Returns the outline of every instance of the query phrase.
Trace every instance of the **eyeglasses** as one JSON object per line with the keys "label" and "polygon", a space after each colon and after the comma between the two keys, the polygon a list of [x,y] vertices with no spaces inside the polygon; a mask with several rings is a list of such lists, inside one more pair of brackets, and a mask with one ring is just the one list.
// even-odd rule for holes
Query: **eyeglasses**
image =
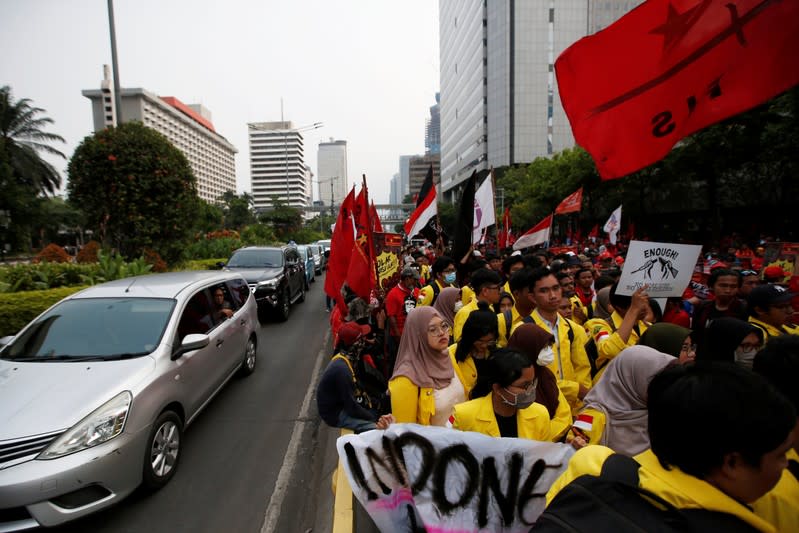
{"label": "eyeglasses", "polygon": [[440,336],[444,334],[448,334],[451,330],[451,326],[446,323],[442,323],[441,325],[428,327],[427,331],[429,335]]}
{"label": "eyeglasses", "polygon": [[511,384],[506,388],[512,387],[518,389],[523,389],[525,394],[531,394],[537,387],[538,381],[538,377],[536,377],[530,384],[525,387],[523,387]]}
{"label": "eyeglasses", "polygon": [[697,348],[697,344],[693,344],[687,345],[689,344],[684,344],[681,349],[681,353],[695,353]]}
{"label": "eyeglasses", "polygon": [[500,285],[487,285],[483,287],[483,288],[491,290],[498,290],[500,289]]}

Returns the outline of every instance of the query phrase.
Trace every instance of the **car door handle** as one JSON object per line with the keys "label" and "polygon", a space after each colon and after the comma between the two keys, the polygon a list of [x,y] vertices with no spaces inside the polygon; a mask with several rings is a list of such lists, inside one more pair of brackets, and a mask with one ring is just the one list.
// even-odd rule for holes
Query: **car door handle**
{"label": "car door handle", "polygon": [[221,346],[224,342],[224,340],[220,339],[216,341],[216,346],[217,348]]}

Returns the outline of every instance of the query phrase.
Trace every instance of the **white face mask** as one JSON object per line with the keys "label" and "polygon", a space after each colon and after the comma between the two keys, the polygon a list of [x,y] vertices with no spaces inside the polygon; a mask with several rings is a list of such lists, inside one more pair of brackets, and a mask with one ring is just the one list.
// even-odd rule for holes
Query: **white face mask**
{"label": "white face mask", "polygon": [[537,359],[537,364],[540,366],[547,366],[551,365],[555,360],[553,347],[550,345],[543,348],[539,353]]}
{"label": "white face mask", "polygon": [[454,310],[456,314],[464,305],[462,301],[461,300],[457,300],[454,306]]}
{"label": "white face mask", "polygon": [[753,364],[753,360],[758,350],[753,348],[749,349],[745,349],[737,348],[734,353],[736,363],[748,369],[752,369]]}

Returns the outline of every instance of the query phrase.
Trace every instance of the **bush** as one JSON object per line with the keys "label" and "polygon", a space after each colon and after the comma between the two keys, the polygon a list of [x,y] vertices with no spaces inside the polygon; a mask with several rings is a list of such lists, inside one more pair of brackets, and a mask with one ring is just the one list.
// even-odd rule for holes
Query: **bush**
{"label": "bush", "polygon": [[177,271],[211,270],[220,270],[216,263],[225,262],[229,259],[226,257],[224,258],[217,258],[193,260],[188,261],[176,268]]}
{"label": "bush", "polygon": [[32,261],[36,263],[42,262],[61,263],[66,263],[71,262],[71,256],[65,251],[63,247],[53,243],[51,243],[42,250],[37,255]]}
{"label": "bush", "polygon": [[38,315],[60,300],[84,288],[80,287],[65,287],[47,290],[8,294],[0,294],[0,337],[15,334]]}
{"label": "bush", "polygon": [[145,249],[144,254],[144,259],[148,264],[152,266],[152,272],[166,272],[168,269],[166,263],[156,251],[149,249]]}
{"label": "bush", "polygon": [[232,252],[242,246],[242,241],[231,237],[223,237],[212,239],[201,238],[190,244],[186,249],[185,255],[187,259],[205,259],[221,257],[229,257]]}
{"label": "bush", "polygon": [[96,263],[98,260],[98,254],[100,250],[100,245],[97,241],[91,240],[84,245],[79,251],[76,257],[77,263]]}
{"label": "bush", "polygon": [[37,290],[85,284],[84,278],[96,276],[98,269],[96,264],[51,263],[43,262],[42,263],[22,264],[0,268],[0,293]]}
{"label": "bush", "polygon": [[273,229],[268,225],[257,223],[245,227],[241,233],[241,240],[243,245],[270,245],[277,244],[278,240]]}

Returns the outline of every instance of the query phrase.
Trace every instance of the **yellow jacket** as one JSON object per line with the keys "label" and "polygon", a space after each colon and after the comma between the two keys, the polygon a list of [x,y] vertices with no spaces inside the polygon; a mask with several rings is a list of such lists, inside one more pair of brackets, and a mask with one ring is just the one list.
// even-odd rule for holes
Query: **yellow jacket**
{"label": "yellow jacket", "polygon": [[573,420],[571,408],[566,398],[561,390],[559,388],[559,400],[555,415],[550,421],[550,440],[554,442],[560,442],[572,425]]}
{"label": "yellow jacket", "polygon": [[[417,299],[417,306],[428,306],[434,304],[433,299],[435,292],[433,288],[428,284],[420,289],[419,295]],[[437,280],[431,282],[436,284],[439,290],[439,292],[445,288],[447,288]]]}
{"label": "yellow jacket", "polygon": [[[579,296],[575,295],[569,298],[569,300],[571,303],[572,313],[576,309],[581,309],[587,318],[588,312],[587,307],[583,306]],[[573,314],[573,321],[581,325],[585,322],[578,319]]]}
{"label": "yellow jacket", "polygon": [[[498,336],[496,344],[498,348],[506,347],[508,343],[508,339],[509,335],[507,335],[508,330],[504,313],[498,313]],[[522,322],[525,317],[520,314],[514,305],[511,310],[511,331],[513,330],[515,325]]]}
{"label": "yellow jacket", "polygon": [[633,346],[638,344],[640,337],[646,330],[647,326],[645,322],[639,320],[631,332],[627,343],[624,343],[618,331],[623,319],[615,310],[610,317],[615,327],[611,328],[607,321],[600,319],[592,319],[587,321],[584,325],[585,331],[592,337],[597,348],[598,355],[596,363],[597,367],[601,369],[593,379],[595,384],[602,374],[607,363],[627,347]]}
{"label": "yellow jacket", "polygon": [[429,425],[432,416],[435,412],[435,400],[432,388],[421,388],[416,385],[408,378],[404,376],[399,376],[389,381],[388,386],[390,394],[393,417],[397,423],[417,423],[423,425]]}
{"label": "yellow jacket", "polygon": [[786,334],[799,335],[799,327],[793,326],[789,324],[784,325],[782,330],[750,316],[748,320],[749,323],[757,327],[762,331],[764,345],[770,337],[780,336]]}
{"label": "yellow jacket", "polygon": [[[583,327],[563,317],[559,317],[557,337],[558,341],[555,347],[555,361],[547,367],[556,375],[559,387],[574,412],[581,407],[582,403],[578,396],[580,384],[589,389],[592,385],[590,371],[590,365],[585,349],[587,338]],[[534,309],[532,316],[536,325],[549,332],[554,334],[540,315],[538,311]],[[569,332],[571,326],[573,341],[569,341]],[[519,325],[517,324],[512,331]]]}
{"label": "yellow jacket", "polygon": [[[606,415],[601,411],[591,408],[584,408],[586,409],[581,409],[578,415],[587,415],[593,417],[591,429],[582,428],[578,426],[579,430],[589,439],[588,444],[600,444],[606,423]],[[575,436],[575,432],[571,431],[567,435],[567,442],[573,441]]]}
{"label": "yellow jacket", "polygon": [[468,355],[464,361],[460,362],[456,360],[455,355],[457,348],[457,344],[453,344],[448,349],[452,365],[456,374],[464,388],[465,397],[469,399],[471,391],[474,387],[477,377],[477,372],[475,363],[471,355]]}
{"label": "yellow jacket", "polygon": [[468,285],[461,288],[461,300],[463,305],[467,305],[475,299],[475,293],[473,289]]}
{"label": "yellow jacket", "polygon": [[[775,526],[776,530],[782,532],[799,532],[799,480],[790,472],[786,469],[775,487],[768,493],[753,503],[752,507],[755,513]],[[799,455],[794,448],[786,453],[789,460],[799,461]]]}
{"label": "yellow jacket", "polygon": [[[659,496],[679,509],[701,509],[732,514],[762,532],[775,533],[776,529],[769,523],[748,508],[705,481],[689,475],[673,466],[670,471],[663,468],[652,451],[648,450],[634,457],[641,466],[639,470],[639,486]],[[567,470],[556,480],[545,496],[548,505],[560,490],[573,480],[584,474],[599,475],[604,461],[614,452],[609,448],[602,446],[588,446],[576,452],[570,461]]]}
{"label": "yellow jacket", "polygon": [[452,335],[453,339],[455,343],[459,342],[462,335],[462,331],[466,320],[471,313],[472,312],[478,309],[478,301],[475,299],[465,305],[455,314]]}
{"label": "yellow jacket", "polygon": [[[463,431],[472,431],[495,437],[501,437],[494,412],[491,392],[484,397],[455,405],[452,426]],[[534,402],[531,406],[517,411],[517,425],[518,437],[534,440],[543,441],[549,440],[550,432],[550,424],[548,412],[544,406]]]}

